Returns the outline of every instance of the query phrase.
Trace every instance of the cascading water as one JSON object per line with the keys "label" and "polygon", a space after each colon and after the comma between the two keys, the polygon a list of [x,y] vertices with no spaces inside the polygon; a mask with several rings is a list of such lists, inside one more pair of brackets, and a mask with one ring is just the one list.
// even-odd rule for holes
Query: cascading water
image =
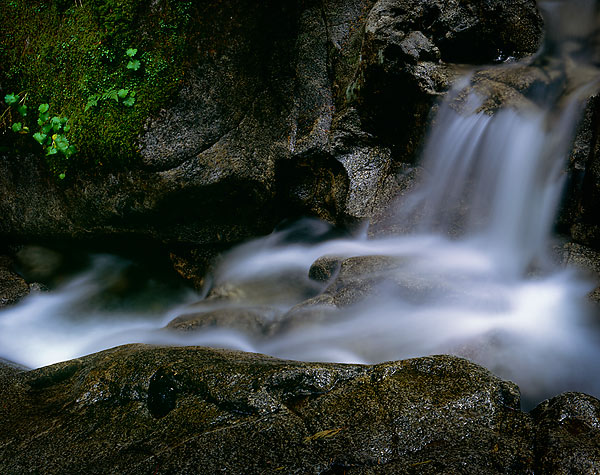
{"label": "cascading water", "polygon": [[[453,353],[466,356],[517,382],[529,399],[538,399],[565,390],[581,390],[600,396],[600,331],[584,298],[591,286],[571,271],[559,269],[550,256],[549,235],[563,185],[562,171],[583,98],[596,86],[590,79],[592,50],[585,41],[595,27],[593,2],[581,0],[575,2],[543,1],[548,23],[552,28],[542,52],[529,63],[506,67],[538,68],[549,80],[516,108],[510,107],[488,114],[485,109],[486,97],[472,91],[470,78],[455,87],[441,107],[424,153],[425,180],[399,204],[396,220],[415,223],[412,231],[402,236],[367,239],[366,234],[344,239],[323,239],[330,229],[324,223],[308,221],[241,246],[225,256],[214,273],[213,295],[228,294],[231,298],[211,298],[186,306],[194,297],[180,295],[180,306],[166,313],[144,314],[93,309],[88,302],[103,292],[107,273],[121,264],[114,258],[97,256],[93,268],[53,293],[32,295],[18,306],[0,312],[0,356],[30,366],[39,366],[129,342],[228,347],[303,360],[375,362],[439,353]],[[389,256],[393,264],[366,297],[347,306],[323,305],[318,318],[288,322],[281,316],[298,303],[325,290],[307,277],[309,268],[318,257],[327,256]],[[184,333],[163,328],[182,313],[248,309],[263,315],[262,331],[221,326]],[[296,237],[310,235],[313,243]]]}

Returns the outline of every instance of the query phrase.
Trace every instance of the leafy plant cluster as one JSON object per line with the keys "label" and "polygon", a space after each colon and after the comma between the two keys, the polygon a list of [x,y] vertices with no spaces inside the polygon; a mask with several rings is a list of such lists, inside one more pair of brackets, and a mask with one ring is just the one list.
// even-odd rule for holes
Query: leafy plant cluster
{"label": "leafy plant cluster", "polygon": [[[69,121],[67,117],[51,116],[49,109],[49,104],[45,103],[38,106],[38,113],[37,124],[40,129],[31,136],[43,149],[48,157],[56,155],[60,155],[63,160],[68,159],[78,151],[75,146],[71,144],[65,134],[70,131]],[[13,122],[11,128],[13,132],[23,134],[29,134],[30,128],[24,124],[28,117],[29,107],[25,104],[26,93],[22,99],[18,94],[11,93],[4,97],[5,102],[10,108],[6,110],[15,109],[22,120]],[[65,170],[60,170],[57,174],[60,179],[65,179]]]}
{"label": "leafy plant cluster", "polygon": [[[121,101],[123,105],[130,107],[134,106],[136,93],[133,89],[112,87],[99,94],[94,94],[88,97],[86,105],[84,110],[87,111],[91,108],[97,106],[100,101],[105,101],[111,99],[117,102]],[[128,48],[125,53],[129,60],[126,69],[134,71],[138,71],[141,66],[140,60],[136,59],[137,49],[133,48]]]}
{"label": "leafy plant cluster", "polygon": [[[79,172],[96,173],[99,166],[115,169],[129,166],[139,159],[138,137],[149,117],[168,102],[181,85],[189,54],[197,54],[196,47],[190,48],[189,41],[196,36],[199,3],[176,0],[160,0],[148,3],[141,0],[88,0],[83,2],[70,0],[0,0],[0,93],[0,99],[13,91],[22,91],[17,103],[0,112],[0,149],[18,152],[18,147],[37,146],[32,137],[34,132],[45,133],[41,128],[51,124],[54,116],[69,117],[70,132],[49,130],[41,147],[58,150],[45,158],[48,166],[57,175],[66,171],[69,176]],[[62,135],[77,145],[77,154],[69,159],[59,150],[65,146],[62,140],[51,142],[54,135]],[[32,106],[49,103],[50,116],[40,126],[35,124],[38,112]],[[17,109],[26,103],[32,108],[26,118]],[[11,129],[14,123],[22,123],[16,137]]]}

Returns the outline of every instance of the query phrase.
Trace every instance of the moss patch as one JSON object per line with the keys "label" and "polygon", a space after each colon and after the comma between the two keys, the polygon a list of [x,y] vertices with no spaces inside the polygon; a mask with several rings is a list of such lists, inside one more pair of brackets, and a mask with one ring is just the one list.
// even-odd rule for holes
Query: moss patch
{"label": "moss patch", "polygon": [[[70,1],[0,0],[0,28],[2,35],[0,46],[0,94],[19,93],[31,110],[42,103],[50,104],[50,114],[69,117],[71,126],[68,139],[77,146],[79,152],[69,160],[49,158],[50,168],[56,173],[94,165],[116,167],[131,163],[137,156],[136,139],[149,115],[165,104],[181,83],[187,51],[187,39],[192,16],[192,2],[160,0],[151,6],[140,0],[104,0]],[[5,129],[15,119],[9,110],[1,124],[0,142],[9,147],[24,148],[37,146],[31,137],[17,135]],[[135,104],[128,108],[121,100],[107,99],[86,110],[89,96],[123,88],[135,92]],[[136,48],[140,67],[137,71],[126,68],[130,58],[126,54],[127,48]],[[37,129],[36,116],[32,114],[24,119],[33,132]],[[6,105],[2,103],[0,113],[5,112]]]}

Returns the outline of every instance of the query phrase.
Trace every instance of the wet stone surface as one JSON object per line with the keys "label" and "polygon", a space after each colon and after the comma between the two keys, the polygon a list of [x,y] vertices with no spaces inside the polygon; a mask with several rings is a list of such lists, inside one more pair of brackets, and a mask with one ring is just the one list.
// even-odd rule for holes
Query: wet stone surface
{"label": "wet stone surface", "polygon": [[535,443],[538,448],[536,456],[536,465],[539,473],[568,474],[588,474],[600,472],[600,400],[587,395],[578,393],[564,393],[539,405],[532,413],[536,426],[536,434]]}
{"label": "wet stone surface", "polygon": [[535,461],[532,417],[519,410],[519,390],[513,383],[502,381],[483,368],[457,357],[439,356],[368,366],[285,361],[261,355],[196,347],[170,348],[130,345],[28,372],[12,374],[9,382],[0,389],[3,402],[3,430],[0,436],[0,468],[3,473],[84,471],[88,473],[148,473],[159,472],[234,473],[319,473],[344,469],[348,473],[461,473],[466,467],[470,473],[530,473]]}

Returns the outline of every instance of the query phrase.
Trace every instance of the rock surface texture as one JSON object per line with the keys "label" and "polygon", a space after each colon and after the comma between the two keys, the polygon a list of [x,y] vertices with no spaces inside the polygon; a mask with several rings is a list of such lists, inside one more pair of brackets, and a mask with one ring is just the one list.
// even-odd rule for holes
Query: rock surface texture
{"label": "rock surface texture", "polygon": [[[470,1],[356,0],[349,2],[328,0],[301,2],[237,2],[235,8],[213,1],[188,14],[196,19],[185,36],[187,57],[181,82],[171,101],[148,118],[138,136],[138,158],[121,171],[79,171],[61,183],[50,176],[39,156],[0,154],[0,186],[2,190],[0,236],[18,241],[54,238],[148,237],[173,246],[217,247],[270,231],[283,217],[311,214],[337,224],[370,217],[403,186],[397,173],[409,171],[421,144],[431,108],[461,69],[457,64],[482,64],[534,53],[541,37],[542,22],[533,0],[474,2]],[[140,24],[149,29],[162,7],[155,3],[140,11]],[[109,161],[100,149],[91,160]]]}
{"label": "rock surface texture", "polygon": [[[135,103],[151,112],[135,130],[135,160],[116,166],[95,166],[111,160],[104,150],[92,150],[64,181],[57,180],[40,154],[25,146],[14,152],[11,131],[0,136],[0,240],[15,243],[113,239],[164,244],[173,266],[199,288],[213,254],[244,239],[269,232],[283,219],[309,214],[339,225],[374,217],[419,174],[415,164],[433,108],[457,77],[474,65],[498,63],[534,54],[540,44],[542,21],[534,0],[295,0],[239,1],[179,2],[193,20],[186,28],[181,79],[158,108],[150,108],[153,97],[138,95]],[[600,401],[589,396],[569,392],[541,404],[530,414],[521,411],[518,387],[465,360],[444,355],[368,366],[284,361],[261,355],[203,348],[170,348],[130,345],[31,371],[0,360],[0,473],[318,473],[322,474],[421,473],[600,473]],[[398,267],[398,261],[381,255],[343,259],[332,256],[315,263],[309,276],[325,291],[282,314],[257,302],[251,307],[192,312],[170,322],[169,329],[183,333],[230,324],[242,331],[271,335],[328,318],[333,310],[352,305]],[[590,101],[571,156],[569,196],[558,224],[579,242],[563,250],[565,264],[582,264],[597,272],[595,248],[600,247],[600,170],[597,98]],[[548,77],[509,68],[478,71],[473,86],[487,92],[489,113],[500,104],[523,105],[528,90]],[[132,2],[79,2],[79,12],[101,3],[103,15],[135,18],[142,36],[158,38],[173,25],[164,22],[168,2]],[[27,283],[15,273],[10,259],[0,258],[0,306],[12,303],[30,292]],[[390,284],[415,299],[426,299],[435,289],[411,275],[399,275]],[[38,8],[62,25],[78,19],[77,2],[46,2]],[[24,264],[37,262],[35,247],[20,256],[22,267],[36,280],[44,281],[44,269]],[[88,90],[81,89],[61,115],[83,111]],[[20,75],[8,66],[0,72],[0,97],[9,92],[2,84]],[[111,154],[118,148],[100,126],[87,132],[101,136]],[[7,1],[0,10],[0,27],[14,24]],[[42,52],[51,57],[69,44],[51,44]],[[113,28],[115,45],[131,29]],[[217,302],[229,293],[225,288],[208,296]],[[38,91],[43,85],[27,84],[18,90]]]}
{"label": "rock surface texture", "polygon": [[15,273],[12,259],[7,256],[0,256],[0,308],[16,303],[25,296],[29,294],[29,287],[25,280]]}
{"label": "rock surface texture", "polygon": [[[567,467],[563,473],[592,473],[600,468],[598,400],[574,392],[541,404],[532,416],[520,411],[518,387],[465,360],[447,356],[436,356],[370,366],[290,362],[259,355],[202,348],[156,348],[140,345],[131,345],[25,373],[0,362],[1,396],[0,470],[4,473],[42,472],[129,473],[361,473],[541,473],[548,467]],[[568,461],[561,450],[568,446],[576,450]]]}

